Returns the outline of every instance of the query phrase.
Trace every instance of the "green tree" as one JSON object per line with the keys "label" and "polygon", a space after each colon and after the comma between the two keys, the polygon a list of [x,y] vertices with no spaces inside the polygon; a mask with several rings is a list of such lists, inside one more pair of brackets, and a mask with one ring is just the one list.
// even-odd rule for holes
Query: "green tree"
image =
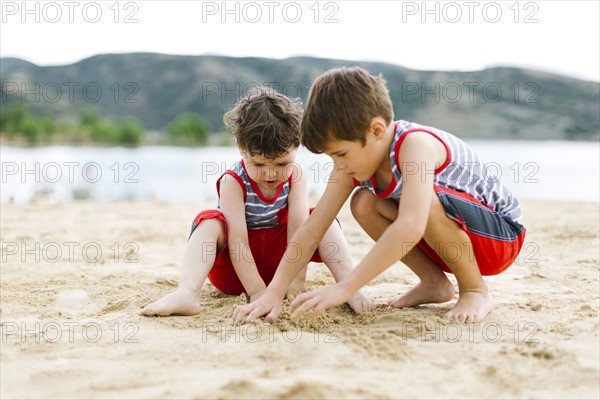
{"label": "green tree", "polygon": [[119,135],[118,129],[114,125],[107,121],[103,120],[98,120],[91,128],[91,137],[92,141],[100,143],[114,143],[118,141]]}
{"label": "green tree", "polygon": [[21,132],[28,141],[28,142],[32,144],[36,143],[39,139],[42,131],[40,124],[38,120],[32,117],[28,116],[22,123],[20,129]]}
{"label": "green tree", "polygon": [[81,115],[80,120],[80,126],[92,128],[100,122],[100,119],[96,113],[92,110],[84,110]]}
{"label": "green tree", "polygon": [[49,138],[50,137],[56,133],[57,129],[56,122],[53,117],[49,116],[50,115],[46,115],[40,120],[40,124],[42,128],[44,135]]}
{"label": "green tree", "polygon": [[7,133],[22,133],[23,125],[25,121],[30,117],[26,108],[23,104],[17,104],[10,109],[7,114],[3,129],[4,128]]}
{"label": "green tree", "polygon": [[7,113],[1,111],[4,111],[0,109],[0,133],[8,133],[6,129],[8,120],[8,116]]}
{"label": "green tree", "polygon": [[170,138],[173,143],[186,145],[187,144],[194,144],[205,145],[207,142],[210,129],[208,122],[202,118],[190,113],[186,113],[177,117],[175,121],[167,129]]}
{"label": "green tree", "polygon": [[119,126],[119,142],[123,144],[130,145],[138,145],[141,141],[143,129],[140,123],[133,119],[127,119]]}

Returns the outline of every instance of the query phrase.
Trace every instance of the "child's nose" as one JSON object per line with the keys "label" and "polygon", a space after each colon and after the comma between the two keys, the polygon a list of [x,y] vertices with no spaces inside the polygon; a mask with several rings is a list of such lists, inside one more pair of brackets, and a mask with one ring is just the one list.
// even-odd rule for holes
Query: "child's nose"
{"label": "child's nose", "polygon": [[278,172],[276,168],[274,167],[269,167],[267,170],[267,176],[270,177],[276,177]]}

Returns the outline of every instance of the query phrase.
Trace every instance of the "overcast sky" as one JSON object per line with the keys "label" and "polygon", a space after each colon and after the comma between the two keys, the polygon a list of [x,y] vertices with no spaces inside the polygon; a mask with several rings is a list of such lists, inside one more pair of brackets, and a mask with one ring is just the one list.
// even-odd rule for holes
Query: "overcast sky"
{"label": "overcast sky", "polygon": [[476,70],[491,66],[524,66],[595,81],[600,79],[600,44],[599,1],[416,1],[125,1],[25,1],[1,1],[0,56],[22,58],[40,65],[58,65],[72,63],[93,55],[105,53],[149,52],[188,55],[212,54],[280,58],[300,55],[355,60],[383,61],[416,69],[447,70]]}

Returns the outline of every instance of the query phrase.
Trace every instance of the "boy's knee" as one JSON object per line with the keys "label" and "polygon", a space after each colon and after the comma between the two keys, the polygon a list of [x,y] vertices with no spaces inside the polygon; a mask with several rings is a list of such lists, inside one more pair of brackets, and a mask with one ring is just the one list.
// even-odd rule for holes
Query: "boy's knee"
{"label": "boy's knee", "polygon": [[359,220],[372,215],[372,212],[376,202],[376,197],[367,189],[360,189],[355,191],[351,198],[350,204],[351,212],[355,219]]}
{"label": "boy's knee", "polygon": [[205,239],[207,235],[212,238],[219,243],[219,247],[224,243],[226,235],[226,229],[225,222],[219,219],[215,218],[210,218],[199,221],[197,225],[193,227],[193,230],[190,235],[190,238],[198,236],[204,236]]}
{"label": "boy's knee", "polygon": [[221,220],[216,218],[211,218],[213,219],[206,219],[200,222],[200,223],[204,228],[209,229],[212,231],[219,232],[224,232],[225,225],[224,221]]}

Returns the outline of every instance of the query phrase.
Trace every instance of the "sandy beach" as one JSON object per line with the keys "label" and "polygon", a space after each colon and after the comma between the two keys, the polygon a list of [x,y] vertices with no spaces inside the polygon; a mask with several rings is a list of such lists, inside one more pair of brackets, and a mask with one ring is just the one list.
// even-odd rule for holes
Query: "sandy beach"
{"label": "sandy beach", "polygon": [[[599,203],[525,201],[523,221],[529,231],[519,260],[503,274],[485,279],[499,305],[481,324],[463,325],[444,322],[440,317],[456,302],[398,310],[386,308],[387,301],[416,284],[416,278],[400,261],[364,288],[379,306],[373,311],[357,317],[347,306],[337,307],[315,320],[290,321],[286,301],[282,318],[274,325],[252,324],[234,327],[230,318],[235,305],[245,302],[244,296],[234,297],[221,294],[207,282],[202,293],[204,312],[194,317],[147,318],[139,315],[140,308],[176,288],[181,261],[192,217],[212,204],[149,202],[96,202],[8,204],[1,205],[1,398],[217,398],[221,399],[354,398],[386,399],[399,398],[575,398],[596,399],[600,397],[599,278]],[[340,218],[355,261],[361,260],[373,243],[360,229],[345,206]],[[307,282],[309,289],[334,282],[323,264],[310,264]]]}

